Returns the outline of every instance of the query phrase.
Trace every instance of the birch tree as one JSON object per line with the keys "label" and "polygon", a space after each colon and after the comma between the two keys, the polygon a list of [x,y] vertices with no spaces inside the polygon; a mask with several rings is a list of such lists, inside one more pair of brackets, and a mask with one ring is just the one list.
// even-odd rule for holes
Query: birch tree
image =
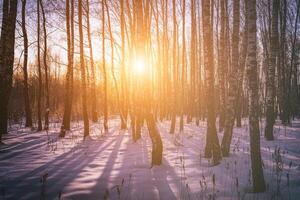
{"label": "birch tree", "polygon": [[49,126],[49,119],[50,107],[50,103],[49,84],[49,73],[47,59],[47,47],[48,49],[47,42],[47,36],[46,21],[46,17],[44,7],[42,0],[39,0],[40,5],[41,7],[42,15],[43,23],[42,21],[43,32],[44,38],[43,36],[44,41],[44,45],[43,60],[43,64],[45,76],[45,95],[46,99],[45,106],[46,110],[45,111],[45,118],[44,129],[47,130],[48,130]]}
{"label": "birch tree", "polygon": [[105,8],[106,0],[102,0],[102,36],[102,66],[104,82],[104,87],[103,85],[104,91],[104,128],[105,132],[108,132],[108,116],[107,99],[107,72],[106,67],[105,50],[105,14]]}
{"label": "birch tree", "polygon": [[272,19],[271,17],[272,23],[271,28],[270,49],[270,54],[268,62],[267,76],[266,81],[266,117],[265,138],[268,140],[273,140],[274,136],[273,135],[273,128],[275,121],[274,105],[275,93],[275,72],[277,60],[278,52],[278,28],[279,4],[279,0],[273,0],[272,13]]}
{"label": "birch tree", "polygon": [[237,99],[237,91],[238,87],[237,84],[238,82],[237,77],[239,65],[239,40],[240,18],[240,0],[234,0],[233,3],[233,22],[232,45],[232,65],[231,70],[229,73],[229,90],[227,100],[226,108],[225,129],[223,138],[221,146],[222,150],[222,155],[224,156],[228,156],[229,154],[230,147],[232,136],[234,122],[235,116],[235,110]]}
{"label": "birch tree", "polygon": [[[70,130],[71,112],[72,108],[73,90],[73,70],[74,48],[74,0],[66,0],[66,21],[67,43],[67,53],[68,59],[67,68],[65,90],[66,90],[64,106],[63,121],[61,127],[61,132],[60,136],[63,137],[65,136],[65,132],[66,130]],[[71,14],[70,12],[71,9]]]}
{"label": "birch tree", "polygon": [[86,73],[84,55],[83,33],[82,16],[82,0],[78,0],[78,21],[79,31],[80,51],[80,64],[81,78],[81,82],[82,102],[82,112],[84,124],[84,138],[88,136],[89,134],[89,121],[87,109],[87,104],[86,85]]}
{"label": "birch tree", "polygon": [[205,157],[210,158],[212,157],[213,161],[213,165],[218,165],[221,159],[221,154],[220,147],[217,134],[215,122],[216,118],[215,114],[214,87],[214,73],[213,50],[213,38],[212,34],[213,26],[213,19],[211,16],[211,4],[210,0],[203,0],[202,3],[203,30],[203,37],[204,45],[203,43],[204,53],[204,65],[206,73],[207,86],[206,91],[206,95],[207,103],[206,101],[207,109],[207,129],[206,138],[205,153]]}
{"label": "birch tree", "polygon": [[37,0],[37,57],[38,83],[38,87],[37,112],[38,122],[38,126],[37,130],[40,131],[42,130],[42,121],[41,112],[42,91],[42,77],[41,64],[40,45],[40,0]]}
{"label": "birch tree", "polygon": [[266,189],[263,172],[262,166],[262,162],[260,148],[260,139],[259,122],[259,118],[257,110],[259,109],[258,96],[258,88],[257,57],[257,27],[256,22],[257,18],[256,5],[256,0],[246,2],[246,12],[248,19],[248,25],[247,23],[248,31],[248,47],[247,68],[247,72],[249,92],[249,115],[250,147],[251,167],[252,171],[253,189],[254,192],[262,192]]}
{"label": "birch tree", "polygon": [[91,72],[91,110],[92,120],[95,122],[97,122],[97,118],[98,118],[97,114],[96,93],[96,80],[95,69],[93,53],[93,48],[91,32],[90,27],[90,5],[89,0],[86,0],[86,14],[87,32],[88,39],[89,53],[89,57]]}

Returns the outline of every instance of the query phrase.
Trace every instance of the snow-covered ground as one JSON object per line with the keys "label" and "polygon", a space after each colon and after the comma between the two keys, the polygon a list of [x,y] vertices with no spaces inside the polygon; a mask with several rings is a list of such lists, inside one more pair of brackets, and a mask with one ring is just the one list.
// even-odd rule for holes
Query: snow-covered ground
{"label": "snow-covered ground", "polygon": [[[186,124],[184,134],[179,134],[175,143],[174,136],[168,133],[170,122],[157,123],[163,140],[163,165],[150,168],[151,142],[146,128],[143,128],[141,140],[136,143],[132,141],[130,131],[119,131],[119,120],[114,119],[109,122],[110,128],[108,133],[104,134],[100,124],[92,124],[91,129],[91,137],[83,141],[82,123],[73,123],[71,132],[63,139],[58,139],[59,124],[52,124],[49,132],[36,132],[16,126],[11,127],[10,134],[4,136],[5,145],[0,146],[0,199],[106,199],[228,199],[300,199],[300,121],[293,121],[292,126],[285,127],[278,124],[275,128],[275,140],[270,142],[261,137],[264,174],[267,185],[267,192],[260,194],[251,194],[251,167],[249,151],[249,138],[247,121],[243,122],[242,128],[235,128],[231,149],[231,156],[223,159],[220,165],[211,167],[209,160],[203,158],[203,151],[205,143],[206,123],[202,121],[198,127],[194,124]],[[218,136],[221,141],[222,132]]]}

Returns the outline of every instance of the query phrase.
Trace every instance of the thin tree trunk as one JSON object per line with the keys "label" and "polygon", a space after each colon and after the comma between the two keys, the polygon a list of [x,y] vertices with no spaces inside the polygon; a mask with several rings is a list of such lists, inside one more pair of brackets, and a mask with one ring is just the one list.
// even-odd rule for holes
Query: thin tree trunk
{"label": "thin tree trunk", "polygon": [[165,8],[167,7],[166,0],[161,0],[161,6],[162,24],[162,39],[161,44],[162,48],[161,53],[162,55],[160,63],[161,65],[161,71],[162,75],[159,77],[161,80],[160,82],[161,86],[161,90],[160,109],[160,119],[161,121],[165,118],[167,113],[166,102],[166,87],[167,83],[166,74],[167,74],[166,69],[167,69],[166,62],[165,53],[166,55],[166,22],[167,24],[166,17],[166,10]]}
{"label": "thin tree trunk", "polygon": [[[236,123],[237,127],[241,127],[241,122],[243,107],[244,98],[243,93],[244,75],[247,56],[248,42],[248,32],[247,30],[248,18],[245,11],[245,21],[243,37],[241,53],[241,58],[239,63],[238,82],[237,102],[236,119]],[[245,4],[247,3],[246,1]]]}
{"label": "thin tree trunk", "polygon": [[282,120],[283,124],[286,124],[289,120],[287,108],[287,89],[286,78],[287,80],[286,73],[286,62],[287,64],[286,57],[286,33],[287,13],[287,1],[285,0],[283,0],[281,5],[280,7],[282,8],[281,15],[281,29],[280,34],[281,32],[280,41],[280,55],[279,57],[281,62],[280,63],[280,67],[281,69],[279,75],[281,76],[280,83],[281,104],[282,116]]}
{"label": "thin tree trunk", "polygon": [[49,118],[50,106],[50,102],[49,97],[50,99],[49,88],[49,84],[48,77],[49,77],[48,73],[47,56],[47,35],[46,24],[46,20],[44,8],[42,1],[43,0],[39,0],[40,2],[41,9],[42,13],[43,20],[43,24],[44,42],[44,47],[43,58],[43,62],[45,74],[45,87],[46,103],[45,120],[44,129],[47,130],[48,130],[49,126]]}
{"label": "thin tree trunk", "polygon": [[185,87],[184,89],[185,83],[185,73],[186,63],[185,59],[186,59],[185,55],[186,51],[185,40],[186,40],[185,35],[185,19],[186,5],[186,1],[184,0],[182,2],[182,25],[182,59],[181,84],[181,106],[180,123],[180,132],[183,132],[184,130],[184,117],[185,99],[184,97],[185,93]]}
{"label": "thin tree trunk", "polygon": [[84,138],[88,136],[89,134],[89,122],[87,109],[86,82],[86,73],[84,57],[83,38],[82,16],[82,0],[78,0],[78,18],[79,30],[80,48],[80,60],[81,78],[81,84],[82,102],[82,111],[84,123]]}
{"label": "thin tree trunk", "polygon": [[226,47],[226,9],[227,5],[225,0],[221,0],[221,21],[220,40],[220,59],[219,68],[220,78],[219,76],[220,82],[220,111],[219,126],[219,130],[222,131],[224,127],[225,123],[226,112],[225,91],[225,69],[227,69],[227,64],[228,64],[227,60],[226,53],[228,50]]}
{"label": "thin tree trunk", "polygon": [[39,0],[37,0],[37,52],[38,76],[39,83],[38,84],[38,106],[37,110],[38,118],[38,129],[36,130],[41,131],[42,129],[42,125],[41,110],[42,92],[42,74],[41,69],[40,52],[40,4]]}
{"label": "thin tree trunk", "polygon": [[103,0],[102,3],[102,56],[103,68],[104,86],[104,128],[105,132],[108,132],[108,116],[107,99],[107,75],[106,68],[105,51],[105,6],[106,0]]}
{"label": "thin tree trunk", "polygon": [[93,50],[91,34],[90,27],[90,15],[89,0],[86,0],[86,4],[87,8],[86,10],[87,28],[88,41],[90,58],[91,76],[91,102],[92,116],[92,120],[96,123],[98,119],[96,99],[96,82],[95,69],[93,55]]}
{"label": "thin tree trunk", "polygon": [[196,50],[197,46],[196,41],[197,34],[196,23],[196,14],[195,10],[196,4],[195,0],[191,0],[191,40],[190,63],[190,79],[191,77],[190,83],[191,87],[190,88],[190,92],[189,110],[188,119],[188,123],[190,123],[195,116],[196,107],[195,106],[195,102],[196,82]]}
{"label": "thin tree trunk", "polygon": [[[128,92],[129,94],[127,95],[126,102],[127,109],[129,109],[130,117],[131,121],[131,125],[132,137],[134,141],[138,140],[136,136],[138,131],[136,130],[137,124],[136,125],[137,120],[136,113],[136,106],[132,106],[136,103],[135,96],[136,91],[133,87],[136,80],[130,80],[134,78],[133,77],[132,69],[129,69],[128,78],[128,88],[129,86]],[[127,35],[129,50],[129,54],[130,62],[132,65],[133,52],[135,44],[135,40],[136,34],[135,25],[136,18],[135,20],[136,10],[136,6],[133,6],[132,9],[133,11],[131,15],[131,10],[129,2],[129,0],[126,0],[127,13],[129,21],[130,37]]]}
{"label": "thin tree trunk", "polygon": [[205,95],[200,96],[200,93],[201,95],[203,91],[202,74],[202,68],[203,64],[202,53],[202,37],[200,29],[201,29],[201,2],[199,1],[197,1],[198,9],[197,7],[198,15],[198,29],[199,27],[198,36],[198,62],[199,70],[198,74],[199,78],[198,83],[199,81],[198,85],[199,89],[198,90],[199,95],[198,98],[198,108],[199,106],[198,120],[197,120],[199,124],[199,120],[204,116],[203,111],[204,110],[203,107],[204,98],[202,97]]}
{"label": "thin tree trunk", "polygon": [[171,134],[174,134],[175,130],[176,122],[177,100],[177,61],[177,51],[176,53],[177,45],[177,28],[176,11],[176,7],[175,0],[172,0],[172,4],[173,22],[173,58],[172,56],[173,64],[173,105],[171,122],[170,131]]}
{"label": "thin tree trunk", "polygon": [[27,69],[28,61],[28,39],[26,25],[26,0],[22,0],[22,31],[23,35],[24,53],[23,66],[23,70],[24,82],[23,80],[24,85],[23,86],[24,98],[25,114],[26,118],[25,127],[32,127],[32,115],[30,101],[28,91],[28,73]]}
{"label": "thin tree trunk", "polygon": [[[121,41],[122,45],[121,52],[121,85],[122,97],[121,101],[119,98],[120,105],[120,109],[121,125],[121,129],[126,129],[127,127],[127,116],[126,101],[127,97],[126,92],[129,92],[126,90],[127,86],[125,70],[125,25],[124,6],[124,0],[120,0],[120,17],[121,35]],[[117,89],[117,84],[116,87]]]}
{"label": "thin tree trunk", "polygon": [[[65,132],[66,130],[70,130],[71,112],[72,106],[73,83],[73,66],[74,48],[73,43],[74,45],[74,0],[67,0],[66,1],[66,22],[67,36],[68,56],[68,62],[66,78],[66,92],[64,106],[63,123],[62,123],[60,136],[63,137],[65,136]],[[71,17],[70,14],[70,1],[71,1]]]}
{"label": "thin tree trunk", "polygon": [[120,115],[121,123],[121,129],[125,129],[126,127],[126,122],[123,115],[123,111],[121,106],[120,101],[119,89],[117,81],[115,74],[114,67],[114,38],[113,38],[111,25],[110,14],[108,6],[106,1],[105,0],[105,5],[107,12],[108,23],[109,29],[110,38],[111,50],[111,71],[113,78],[114,83],[115,85],[117,100],[118,107]]}

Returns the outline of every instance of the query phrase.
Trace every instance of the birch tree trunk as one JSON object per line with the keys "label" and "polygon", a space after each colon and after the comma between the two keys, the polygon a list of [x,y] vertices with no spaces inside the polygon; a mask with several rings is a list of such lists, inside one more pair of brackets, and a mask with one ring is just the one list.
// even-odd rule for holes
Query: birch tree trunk
{"label": "birch tree trunk", "polygon": [[281,1],[280,9],[281,7],[280,18],[280,57],[279,55],[280,61],[280,68],[279,72],[280,78],[279,86],[280,90],[281,108],[281,119],[284,125],[285,124],[289,121],[289,120],[287,108],[287,89],[286,78],[287,80],[286,71],[286,62],[287,64],[286,55],[286,47],[287,49],[286,40],[286,34],[287,14],[287,2],[288,1],[285,0]]}
{"label": "birch tree trunk", "polygon": [[43,20],[42,26],[43,25],[44,40],[44,44],[43,61],[45,77],[45,89],[46,101],[45,108],[46,106],[45,115],[45,120],[44,129],[47,130],[48,130],[49,126],[49,118],[50,108],[50,104],[49,83],[49,79],[48,81],[49,76],[48,72],[47,55],[47,35],[46,22],[46,18],[44,8],[42,1],[43,0],[39,0],[41,8]]}
{"label": "birch tree trunk", "polygon": [[[163,146],[160,134],[156,125],[155,119],[153,114],[153,110],[151,104],[152,99],[144,98],[140,98],[137,100],[144,100],[138,104],[139,108],[138,110],[141,120],[141,126],[144,120],[146,120],[149,133],[152,143],[152,155],[151,166],[157,165],[161,165],[162,161]],[[147,52],[145,48],[147,46],[146,42],[149,41],[147,37],[146,30],[147,32],[150,26],[147,21],[149,17],[148,12],[149,7],[147,5],[145,11],[145,15],[143,12],[142,0],[136,0],[136,4],[138,16],[143,16],[137,18],[137,25],[136,52],[137,52],[136,56],[141,56],[147,59]],[[144,88],[140,87],[137,88],[140,95],[147,97],[151,97],[149,88],[151,88],[146,85],[150,84],[150,79],[149,74],[145,76],[145,80],[138,80],[144,83]],[[145,109],[143,106],[141,103],[144,103]],[[138,77],[136,78],[140,79],[143,77]]]}
{"label": "birch tree trunk", "polygon": [[250,148],[251,164],[253,184],[253,188],[254,192],[264,192],[266,188],[264,178],[262,166],[262,162],[260,148],[260,142],[259,119],[259,113],[256,111],[259,110],[258,95],[258,84],[257,61],[257,28],[256,21],[257,17],[256,12],[256,0],[253,0],[246,3],[246,13],[248,17],[248,47],[247,72],[249,91],[249,117],[250,139]]}
{"label": "birch tree trunk", "polygon": [[[117,104],[120,115],[121,123],[121,129],[125,129],[127,127],[125,117],[124,119],[123,111],[124,111],[120,102],[120,97],[119,88],[117,80],[115,73],[114,60],[115,59],[114,54],[114,37],[113,37],[111,24],[110,13],[109,8],[106,1],[105,0],[105,5],[107,12],[108,26],[110,38],[111,52],[111,71],[115,87],[116,90]],[[122,7],[123,9],[123,6]]]}
{"label": "birch tree trunk", "polygon": [[176,11],[176,7],[175,0],[172,0],[172,5],[173,23],[173,52],[172,61],[173,69],[173,105],[171,121],[170,132],[172,134],[174,134],[176,125],[176,121],[177,101],[177,80],[178,82],[177,75],[177,50],[176,52],[177,46],[177,28]]}
{"label": "birch tree trunk", "polygon": [[293,119],[295,115],[294,111],[293,98],[295,94],[294,95],[295,92],[293,86],[295,87],[297,81],[295,75],[297,65],[295,65],[296,61],[296,56],[297,58],[296,52],[297,48],[296,46],[297,38],[298,26],[300,11],[300,1],[298,0],[296,2],[297,7],[296,9],[296,13],[294,25],[294,29],[292,33],[291,40],[292,40],[291,45],[291,55],[289,69],[287,77],[287,90],[288,88],[287,97],[287,109],[286,107],[288,114],[288,120],[290,123],[290,117],[293,117]]}
{"label": "birch tree trunk", "polygon": [[226,16],[226,9],[227,5],[225,0],[220,0],[221,12],[221,21],[220,40],[220,55],[219,72],[219,76],[220,82],[219,80],[220,88],[220,113],[219,126],[219,130],[222,131],[224,127],[225,121],[226,112],[225,93],[225,69],[227,69],[227,64],[228,64],[226,56],[226,51],[229,51],[226,47],[226,20],[225,22]]}
{"label": "birch tree trunk", "polygon": [[42,125],[41,110],[42,92],[42,74],[41,69],[40,52],[40,4],[39,0],[37,0],[37,53],[38,77],[38,98],[37,103],[38,109],[37,107],[38,126],[37,131],[41,131],[42,129]]}
{"label": "birch tree trunk", "polygon": [[120,0],[120,17],[121,37],[121,45],[122,43],[121,52],[121,98],[119,98],[120,107],[121,125],[121,129],[126,129],[127,127],[127,117],[128,111],[126,107],[127,106],[126,103],[127,97],[126,92],[129,92],[125,89],[127,89],[127,84],[125,70],[125,23],[124,4],[124,0]]}
{"label": "birch tree trunk", "polygon": [[[243,34],[243,38],[241,50],[241,58],[239,63],[238,82],[237,99],[236,118],[236,125],[237,127],[241,127],[241,122],[243,107],[244,104],[243,91],[245,68],[247,56],[248,42],[248,32],[247,30],[248,18],[245,11],[244,12],[245,18],[245,22]],[[249,3],[247,2],[249,1],[245,1],[245,4]]]}
{"label": "birch tree trunk", "polygon": [[105,6],[106,0],[103,0],[102,3],[102,62],[104,82],[104,128],[105,132],[108,132],[108,116],[107,99],[107,74],[106,67],[105,50]]}
{"label": "birch tree trunk", "polygon": [[198,23],[198,30],[199,28],[198,35],[198,39],[197,37],[198,45],[198,53],[197,60],[199,69],[198,74],[199,79],[198,82],[198,95],[199,93],[198,100],[198,115],[197,122],[199,125],[200,118],[202,121],[204,114],[203,110],[204,106],[204,96],[206,95],[199,95],[203,93],[203,90],[202,72],[203,60],[203,56],[202,46],[203,46],[202,42],[201,25],[201,17],[202,19],[201,12],[201,2],[199,1],[197,1],[197,5]]}
{"label": "birch tree trunk", "polygon": [[185,34],[185,24],[186,6],[186,1],[184,0],[182,2],[182,25],[183,23],[182,28],[182,57],[181,76],[181,105],[180,124],[180,132],[183,132],[184,130],[184,117],[185,99],[185,78],[186,58],[185,56],[186,52],[186,48],[185,39],[186,41]]}
{"label": "birch tree trunk", "polygon": [[239,65],[239,40],[240,18],[240,0],[234,0],[233,9],[233,23],[232,46],[232,66],[230,71],[229,72],[229,89],[226,107],[225,129],[224,134],[222,141],[221,147],[223,156],[228,156],[229,154],[231,141],[235,116],[235,109],[237,101],[236,100],[238,87],[237,86],[237,81],[238,81],[237,77]]}
{"label": "birch tree trunk", "polygon": [[214,85],[214,73],[213,50],[213,37],[212,35],[213,23],[211,15],[211,4],[210,0],[203,0],[202,3],[203,28],[204,54],[204,65],[206,73],[207,79],[206,97],[207,103],[206,102],[207,108],[207,129],[206,140],[205,153],[205,157],[209,158],[212,157],[213,159],[213,165],[218,165],[221,159],[221,154],[220,147],[217,134],[215,122],[216,118],[215,116]]}
{"label": "birch tree trunk", "polygon": [[273,0],[272,15],[271,35],[270,42],[270,54],[268,62],[267,76],[266,81],[266,121],[265,134],[265,138],[268,140],[272,140],[274,139],[273,132],[273,128],[275,121],[274,105],[275,93],[275,72],[276,64],[278,53],[278,22],[279,4],[279,0]]}
{"label": "birch tree trunk", "polygon": [[96,99],[96,81],[95,70],[93,54],[93,49],[91,33],[90,28],[90,7],[89,0],[86,0],[86,7],[87,30],[88,42],[90,59],[91,77],[91,110],[92,118],[93,122],[97,122],[98,119]]}
{"label": "birch tree trunk", "polygon": [[82,20],[82,0],[78,0],[78,17],[79,31],[80,51],[80,63],[81,79],[81,83],[82,103],[82,111],[84,123],[84,138],[88,136],[89,136],[89,122],[87,109],[87,105],[86,86],[86,69],[84,57],[83,31]]}
{"label": "birch tree trunk", "polygon": [[[66,0],[66,21],[67,39],[68,59],[67,69],[66,80],[66,90],[64,106],[63,122],[62,123],[60,136],[63,137],[65,136],[65,132],[66,130],[70,130],[71,112],[72,108],[73,84],[73,68],[74,48],[74,0]],[[71,4],[71,15],[70,12],[70,2]]]}
{"label": "birch tree trunk", "polygon": [[189,92],[190,95],[189,100],[190,98],[188,109],[189,107],[188,122],[188,123],[192,121],[193,117],[195,117],[196,106],[195,102],[196,82],[196,51],[197,45],[196,40],[197,36],[196,21],[196,11],[195,13],[196,8],[196,4],[195,0],[191,0],[191,42],[190,49],[191,47],[190,56],[190,94]]}

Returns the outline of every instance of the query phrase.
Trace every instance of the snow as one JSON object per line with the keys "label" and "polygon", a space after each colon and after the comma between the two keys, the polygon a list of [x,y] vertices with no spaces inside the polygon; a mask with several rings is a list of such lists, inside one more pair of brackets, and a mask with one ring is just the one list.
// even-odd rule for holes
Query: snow
{"label": "snow", "polygon": [[[91,136],[83,141],[83,128],[80,122],[72,124],[72,131],[68,132],[64,139],[58,138],[60,124],[52,123],[48,132],[36,132],[16,125],[10,128],[10,133],[4,136],[5,144],[0,146],[0,199],[106,199],[236,199],[300,199],[300,121],[293,121],[292,126],[283,126],[278,123],[275,127],[275,141],[266,141],[261,135],[261,148],[264,167],[264,174],[267,185],[267,192],[258,194],[251,193],[251,171],[249,149],[249,138],[247,121],[244,119],[242,128],[234,128],[230,157],[224,158],[220,165],[211,167],[210,160],[203,158],[203,151],[205,143],[206,123],[202,121],[198,127],[193,123],[184,125],[184,133],[178,133],[174,136],[168,133],[170,121],[156,123],[162,136],[164,148],[162,165],[150,168],[151,150],[151,141],[145,126],[142,130],[142,137],[138,142],[133,143],[130,130],[119,130],[119,120],[113,119],[109,121],[110,128],[108,133],[104,133],[101,124],[92,124],[91,129]],[[280,154],[273,154],[278,147]],[[222,133],[218,133],[220,141]]]}

